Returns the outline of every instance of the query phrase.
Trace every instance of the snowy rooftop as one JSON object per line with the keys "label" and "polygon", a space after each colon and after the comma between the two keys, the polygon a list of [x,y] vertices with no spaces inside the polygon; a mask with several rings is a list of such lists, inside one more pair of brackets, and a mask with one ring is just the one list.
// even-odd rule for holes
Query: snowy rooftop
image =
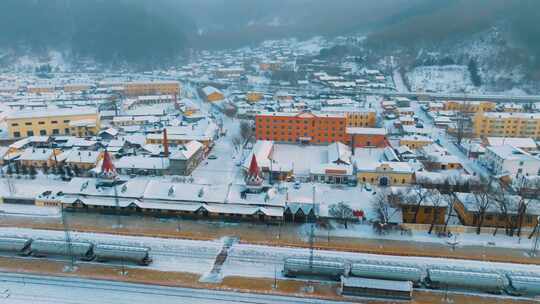
{"label": "snowy rooftop", "polygon": [[384,128],[372,128],[354,127],[348,127],[346,131],[348,133],[346,134],[365,135],[386,135],[387,133],[386,129]]}
{"label": "snowy rooftop", "polygon": [[487,137],[486,140],[488,145],[491,146],[499,146],[510,145],[518,148],[527,149],[536,149],[537,147],[536,143],[532,138],[504,137]]}
{"label": "snowy rooftop", "polygon": [[486,151],[495,154],[496,156],[505,160],[535,160],[540,161],[540,160],[536,158],[527,152],[521,149],[508,145],[501,146],[491,146],[486,148]]}
{"label": "snowy rooftop", "polygon": [[59,108],[51,109],[51,108],[44,110],[43,109],[37,110],[22,110],[13,112],[8,115],[7,119],[15,119],[32,118],[47,117],[62,116],[83,115],[87,115],[96,114],[97,110],[94,108],[77,107],[73,108]]}

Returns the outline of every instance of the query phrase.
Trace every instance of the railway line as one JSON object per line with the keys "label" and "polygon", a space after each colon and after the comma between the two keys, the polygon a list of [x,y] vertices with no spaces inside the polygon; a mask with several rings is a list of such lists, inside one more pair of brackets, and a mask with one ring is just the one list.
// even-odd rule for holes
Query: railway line
{"label": "railway line", "polygon": [[227,303],[260,304],[270,304],[285,303],[300,304],[313,303],[317,304],[328,303],[346,303],[333,301],[281,296],[243,293],[223,291],[160,286],[120,282],[58,277],[8,273],[0,273],[0,300],[4,303],[38,303],[43,304],[47,303],[70,304],[105,303],[125,304],[152,303],[158,304],[165,303],[191,303],[204,304]]}
{"label": "railway line", "polygon": [[[344,266],[339,268],[352,269],[351,274],[362,277],[367,273],[370,278],[373,272],[383,272],[376,278],[393,280],[385,276],[389,273],[407,270],[414,279],[406,279],[413,281],[419,287],[424,286],[439,288],[448,277],[453,277],[458,274],[468,276],[475,275],[479,278],[493,280],[493,286],[488,292],[505,292],[512,295],[521,295],[523,289],[517,284],[531,286],[535,294],[540,283],[540,267],[533,265],[526,265],[503,263],[494,263],[451,259],[371,255],[351,252],[336,252],[315,249],[314,258],[334,261]],[[149,265],[137,263],[138,259],[119,258],[110,260],[89,259],[85,260],[86,254],[80,255],[75,260],[75,265],[95,265],[132,268],[133,267],[172,272],[187,272],[204,274],[211,270],[220,252],[227,242],[209,241],[189,241],[152,238],[135,241],[129,237],[78,233],[71,240],[76,244],[88,244],[98,248],[100,243],[116,244],[117,248],[138,248],[136,246],[147,248],[149,259]],[[285,261],[291,257],[305,259],[309,251],[304,248],[293,248],[231,243],[228,248],[228,253],[220,268],[223,276],[259,277],[268,278],[276,276],[280,279],[293,276],[293,280],[304,280],[288,272]],[[21,261],[28,259],[66,263],[71,263],[71,257],[65,249],[55,249],[42,255],[33,253],[32,244],[58,244],[62,241],[59,233],[36,230],[22,233],[27,238],[0,237],[4,242],[0,249],[0,257],[11,258]],[[12,250],[7,241],[18,241],[14,243],[25,250],[20,251]],[[314,274],[308,279],[323,282],[329,281]],[[341,275],[348,275],[348,270],[341,271],[331,277],[335,280]],[[442,280],[435,280],[436,275],[434,271],[443,272]],[[37,239],[30,242],[32,234]],[[457,287],[466,285],[459,281]],[[31,244],[25,247],[25,240]],[[44,241],[45,236],[51,240]],[[358,268],[363,265],[367,267]]]}

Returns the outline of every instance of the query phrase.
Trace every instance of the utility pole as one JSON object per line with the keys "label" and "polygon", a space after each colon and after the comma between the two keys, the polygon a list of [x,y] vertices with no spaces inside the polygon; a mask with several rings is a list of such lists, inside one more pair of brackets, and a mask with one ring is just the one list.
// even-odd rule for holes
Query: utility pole
{"label": "utility pole", "polygon": [[63,204],[61,204],[61,217],[64,231],[65,235],[65,239],[67,246],[67,253],[70,258],[70,264],[67,268],[66,270],[70,272],[76,271],[75,270],[75,257],[73,253],[72,243],[69,231],[68,223],[67,221]]}
{"label": "utility pole", "polygon": [[540,222],[540,217],[537,218],[537,223],[535,229],[535,239],[533,243],[533,246],[531,254],[532,257],[536,256],[537,248],[538,250],[539,232],[538,230]]}
{"label": "utility pole", "polygon": [[[314,222],[312,222],[310,226],[310,234],[309,238],[310,252],[309,260],[310,270],[314,269],[313,268],[314,250]],[[315,185],[313,185],[312,209],[313,215],[315,216],[315,220],[316,222],[315,207]],[[308,217],[306,217],[306,220],[308,220]]]}

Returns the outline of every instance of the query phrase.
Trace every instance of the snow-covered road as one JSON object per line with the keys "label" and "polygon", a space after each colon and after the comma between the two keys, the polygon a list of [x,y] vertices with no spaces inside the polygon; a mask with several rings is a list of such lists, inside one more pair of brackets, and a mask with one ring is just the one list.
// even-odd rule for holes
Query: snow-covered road
{"label": "snow-covered road", "polygon": [[30,303],[37,304],[88,304],[92,303],[111,304],[128,304],[151,303],[156,304],[167,303],[206,304],[229,303],[264,304],[287,303],[299,304],[310,303],[338,303],[331,301],[280,296],[253,294],[210,290],[160,286],[97,280],[82,279],[7,273],[0,273],[0,302],[14,304]]}
{"label": "snow-covered road", "polygon": [[445,131],[436,127],[435,126],[432,119],[422,110],[417,102],[411,102],[411,107],[413,107],[415,114],[424,122],[424,128],[431,130],[431,136],[434,140],[438,140],[441,146],[447,149],[452,155],[456,156],[467,171],[482,176],[489,176],[490,174],[487,169],[482,166],[478,163],[471,159],[467,157],[467,155],[460,150]]}

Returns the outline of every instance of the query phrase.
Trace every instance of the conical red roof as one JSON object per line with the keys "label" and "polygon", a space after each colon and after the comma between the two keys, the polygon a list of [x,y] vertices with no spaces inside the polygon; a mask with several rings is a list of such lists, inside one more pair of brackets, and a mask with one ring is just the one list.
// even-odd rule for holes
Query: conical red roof
{"label": "conical red roof", "polygon": [[253,155],[252,158],[249,169],[248,174],[250,176],[258,176],[260,171],[255,155]]}
{"label": "conical red roof", "polygon": [[113,176],[116,175],[116,170],[113,163],[109,153],[106,151],[104,151],[103,160],[101,168],[101,173],[105,175]]}
{"label": "conical red roof", "polygon": [[260,173],[260,169],[257,163],[255,155],[253,155],[251,161],[248,173],[246,177],[246,184],[249,186],[258,186],[262,185],[263,181],[263,179]]}

